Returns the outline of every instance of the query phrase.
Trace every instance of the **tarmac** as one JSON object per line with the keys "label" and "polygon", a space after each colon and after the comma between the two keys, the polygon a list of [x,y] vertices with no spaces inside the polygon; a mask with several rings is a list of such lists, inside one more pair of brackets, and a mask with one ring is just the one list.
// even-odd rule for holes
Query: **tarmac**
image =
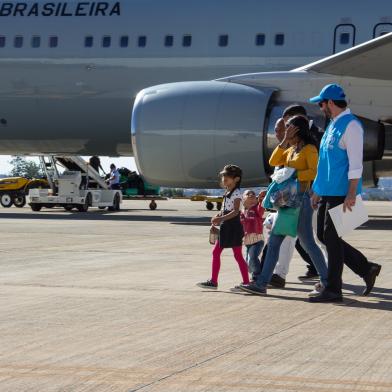
{"label": "tarmac", "polygon": [[147,201],[125,201],[119,213],[94,210],[84,213],[69,213],[59,209],[48,209],[33,213],[29,208],[0,209],[0,246],[1,258],[0,293],[0,392],[63,392],[139,391],[148,392],[254,391],[277,392],[392,392],[392,202],[366,202],[371,220],[347,238],[349,242],[364,252],[371,260],[382,264],[382,270],[372,294],[367,297],[359,296],[364,282],[349,270],[344,270],[345,298],[343,304],[313,304],[308,302],[308,293],[315,282],[302,283],[296,277],[305,272],[305,266],[296,253],[291,265],[285,289],[271,289],[266,297],[232,293],[229,289],[240,282],[240,272],[229,251],[224,253],[218,292],[204,291],[194,284],[210,277],[211,246],[208,242],[209,220],[213,213],[205,209],[204,203],[185,200],[159,201],[157,211],[149,210]]}

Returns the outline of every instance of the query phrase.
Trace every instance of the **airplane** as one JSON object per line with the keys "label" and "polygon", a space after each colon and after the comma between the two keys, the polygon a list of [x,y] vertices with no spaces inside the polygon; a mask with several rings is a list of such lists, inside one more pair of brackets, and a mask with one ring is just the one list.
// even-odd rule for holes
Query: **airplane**
{"label": "airplane", "polygon": [[[380,42],[389,39],[387,33],[392,31],[392,9],[388,0],[373,2],[366,0],[329,1],[327,8],[305,0],[292,1],[228,0],[179,0],[35,1],[0,1],[0,71],[0,154],[49,155],[87,155],[132,156],[130,121],[133,108],[133,144],[139,169],[148,181],[165,185],[201,187],[216,186],[216,174],[223,162],[246,162],[244,184],[260,184],[268,175],[267,159],[274,142],[270,126],[288,102],[304,101],[306,93],[313,94],[323,81],[346,79],[347,74],[339,77],[318,72],[318,83],[314,82],[314,69],[299,69],[303,65],[336,54],[379,36]],[[370,122],[367,131],[373,146],[367,158],[371,163],[381,156],[382,134],[389,141],[388,121],[377,117],[362,103],[354,112]],[[197,79],[209,82],[184,84],[148,89],[149,85]],[[377,86],[372,83],[367,103],[377,98]],[[227,106],[221,107],[217,92],[220,88]],[[260,75],[264,71],[282,71],[292,69],[299,71]],[[211,103],[220,116],[204,111]],[[375,162],[371,174],[375,179],[380,173]],[[232,111],[237,116],[224,118],[225,112]],[[202,125],[200,114],[209,116]],[[223,78],[234,74],[247,76]],[[378,84],[388,85],[388,78]],[[317,122],[317,113],[311,111]]]}

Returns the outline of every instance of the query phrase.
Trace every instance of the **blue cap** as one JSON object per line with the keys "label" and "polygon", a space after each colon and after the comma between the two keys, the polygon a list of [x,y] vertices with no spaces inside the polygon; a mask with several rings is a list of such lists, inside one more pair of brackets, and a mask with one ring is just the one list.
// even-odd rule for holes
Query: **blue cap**
{"label": "blue cap", "polygon": [[336,84],[329,84],[325,86],[324,86],[319,95],[315,97],[309,99],[309,102],[313,103],[317,103],[322,101],[325,100],[345,100],[345,95],[344,91],[340,85]]}

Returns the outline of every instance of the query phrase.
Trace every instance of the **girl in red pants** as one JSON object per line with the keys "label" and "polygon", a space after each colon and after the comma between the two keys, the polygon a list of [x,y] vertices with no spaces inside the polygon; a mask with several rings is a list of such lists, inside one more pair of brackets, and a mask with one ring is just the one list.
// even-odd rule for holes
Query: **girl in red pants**
{"label": "girl in red pants", "polygon": [[215,244],[212,255],[212,274],[211,279],[197,284],[200,287],[208,289],[217,289],[218,285],[218,278],[221,262],[221,254],[224,248],[232,248],[235,259],[239,266],[243,283],[249,282],[248,269],[247,265],[242,254],[242,243],[244,232],[240,220],[240,210],[242,197],[240,187],[242,171],[238,166],[232,165],[226,165],[220,174],[222,184],[226,191],[223,202],[222,212],[212,218],[211,223],[215,226],[220,226],[219,239]]}

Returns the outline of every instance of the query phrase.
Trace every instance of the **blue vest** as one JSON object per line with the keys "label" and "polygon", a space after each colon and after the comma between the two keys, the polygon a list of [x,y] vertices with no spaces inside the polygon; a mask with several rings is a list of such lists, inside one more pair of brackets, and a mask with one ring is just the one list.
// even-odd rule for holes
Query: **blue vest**
{"label": "blue vest", "polygon": [[[335,123],[331,121],[326,130],[321,141],[320,148],[317,175],[314,182],[313,187],[314,192],[320,196],[346,196],[348,192],[349,186],[348,174],[349,168],[349,163],[347,151],[339,147],[339,143],[346,130],[348,124],[353,120],[359,121],[353,114],[347,114],[338,119]],[[362,181],[360,179],[357,190],[357,194],[360,194],[362,189]]]}

